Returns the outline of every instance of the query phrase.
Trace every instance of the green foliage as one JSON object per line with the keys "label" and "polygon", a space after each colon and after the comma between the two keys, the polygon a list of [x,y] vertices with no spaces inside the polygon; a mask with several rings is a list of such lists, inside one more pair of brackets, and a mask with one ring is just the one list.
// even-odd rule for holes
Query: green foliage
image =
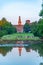
{"label": "green foliage", "polygon": [[43,19],[39,19],[38,24],[38,32],[39,36],[43,38]]}
{"label": "green foliage", "polygon": [[31,30],[34,35],[37,36],[38,34],[37,33],[38,29],[37,24],[38,26],[37,21],[34,22],[32,22],[31,26]]}
{"label": "green foliage", "polygon": [[38,22],[39,24],[43,24],[43,19],[41,17]]}
{"label": "green foliage", "polygon": [[31,29],[32,33],[36,36],[38,36],[42,38],[43,38],[43,19],[39,19],[38,23],[36,22],[32,23],[31,25]]}
{"label": "green foliage", "polygon": [[39,55],[43,57],[43,43],[39,43],[37,44],[33,44],[32,43],[31,48],[37,52],[37,49],[39,54]]}
{"label": "green foliage", "polygon": [[30,25],[27,23],[26,22],[23,28],[23,31],[27,33],[30,32]]}
{"label": "green foliage", "polygon": [[2,24],[2,30],[6,30],[8,34],[16,33],[17,31],[15,27],[13,26],[12,25],[12,24],[7,22],[7,24],[6,22],[3,26]]}
{"label": "green foliage", "polygon": [[23,40],[21,41],[30,40],[35,40],[33,41],[37,40],[36,41],[41,39],[38,37],[33,37],[35,36],[31,33],[14,33],[16,34],[6,35],[0,38],[3,40]]}
{"label": "green foliage", "polygon": [[40,15],[43,19],[43,2],[42,5],[42,9],[39,14],[39,17]]}
{"label": "green foliage", "polygon": [[2,36],[7,34],[7,31],[5,30],[1,30],[0,33],[0,37],[2,37]]}
{"label": "green foliage", "polygon": [[[0,38],[2,36],[8,34],[16,33],[17,31],[16,28],[9,22],[5,18],[2,18],[2,20],[0,20]],[[3,33],[1,34],[1,32]],[[3,31],[3,32],[2,31]]]}
{"label": "green foliage", "polygon": [[39,16],[42,16],[43,18],[43,10],[41,10]]}

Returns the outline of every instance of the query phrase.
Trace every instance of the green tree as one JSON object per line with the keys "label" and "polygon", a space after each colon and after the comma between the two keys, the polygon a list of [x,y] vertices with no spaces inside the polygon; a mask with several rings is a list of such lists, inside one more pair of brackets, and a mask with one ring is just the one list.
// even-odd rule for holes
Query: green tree
{"label": "green tree", "polygon": [[31,26],[27,23],[26,22],[23,28],[23,31],[27,33],[31,31],[30,27]]}
{"label": "green tree", "polygon": [[[4,18],[3,17],[1,21],[0,19],[0,36],[2,36],[8,34],[16,33],[17,31],[15,27],[9,22]],[[2,31],[2,35],[1,33]]]}
{"label": "green tree", "polygon": [[43,38],[43,19],[39,19],[38,24],[38,33],[41,38]]}
{"label": "green tree", "polygon": [[7,31],[5,30],[1,30],[0,33],[0,37],[4,36],[2,35],[7,35]]}
{"label": "green tree", "polygon": [[2,30],[6,30],[8,34],[16,33],[17,31],[15,27],[10,23],[6,22],[3,26],[2,24]]}
{"label": "green tree", "polygon": [[32,33],[36,36],[38,36],[42,38],[43,38],[43,19],[39,19],[39,21],[37,22],[33,22],[31,25],[31,29]]}
{"label": "green tree", "polygon": [[37,21],[33,22],[31,24],[31,31],[36,37],[38,35],[37,30],[38,32],[38,25]]}
{"label": "green tree", "polygon": [[39,14],[39,17],[40,15],[43,19],[43,1],[42,4],[42,9]]}
{"label": "green tree", "polygon": [[39,16],[41,16],[43,19],[43,10],[41,10]]}

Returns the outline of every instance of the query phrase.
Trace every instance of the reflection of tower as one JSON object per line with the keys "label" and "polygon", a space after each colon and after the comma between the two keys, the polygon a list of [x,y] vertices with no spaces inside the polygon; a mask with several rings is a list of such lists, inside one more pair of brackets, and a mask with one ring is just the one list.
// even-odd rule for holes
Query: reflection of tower
{"label": "reflection of tower", "polygon": [[19,15],[18,24],[19,25],[21,25],[21,17]]}
{"label": "reflection of tower", "polygon": [[23,47],[18,47],[19,55],[20,56],[21,56],[22,48]]}

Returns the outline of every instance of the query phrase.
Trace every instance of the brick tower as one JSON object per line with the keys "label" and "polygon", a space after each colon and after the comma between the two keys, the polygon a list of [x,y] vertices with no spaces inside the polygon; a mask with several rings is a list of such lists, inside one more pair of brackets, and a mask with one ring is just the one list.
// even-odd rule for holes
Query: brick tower
{"label": "brick tower", "polygon": [[18,24],[18,25],[22,25],[21,22],[22,24],[21,20],[21,17],[19,15]]}

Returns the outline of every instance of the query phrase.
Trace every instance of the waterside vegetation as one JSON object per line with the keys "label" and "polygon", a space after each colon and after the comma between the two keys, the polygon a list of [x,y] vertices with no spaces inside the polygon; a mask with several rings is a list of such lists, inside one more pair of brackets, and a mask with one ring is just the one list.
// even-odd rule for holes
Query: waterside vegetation
{"label": "waterside vegetation", "polygon": [[16,34],[6,35],[0,38],[3,40],[40,40],[40,38],[39,37],[35,37],[32,33],[14,33]]}

